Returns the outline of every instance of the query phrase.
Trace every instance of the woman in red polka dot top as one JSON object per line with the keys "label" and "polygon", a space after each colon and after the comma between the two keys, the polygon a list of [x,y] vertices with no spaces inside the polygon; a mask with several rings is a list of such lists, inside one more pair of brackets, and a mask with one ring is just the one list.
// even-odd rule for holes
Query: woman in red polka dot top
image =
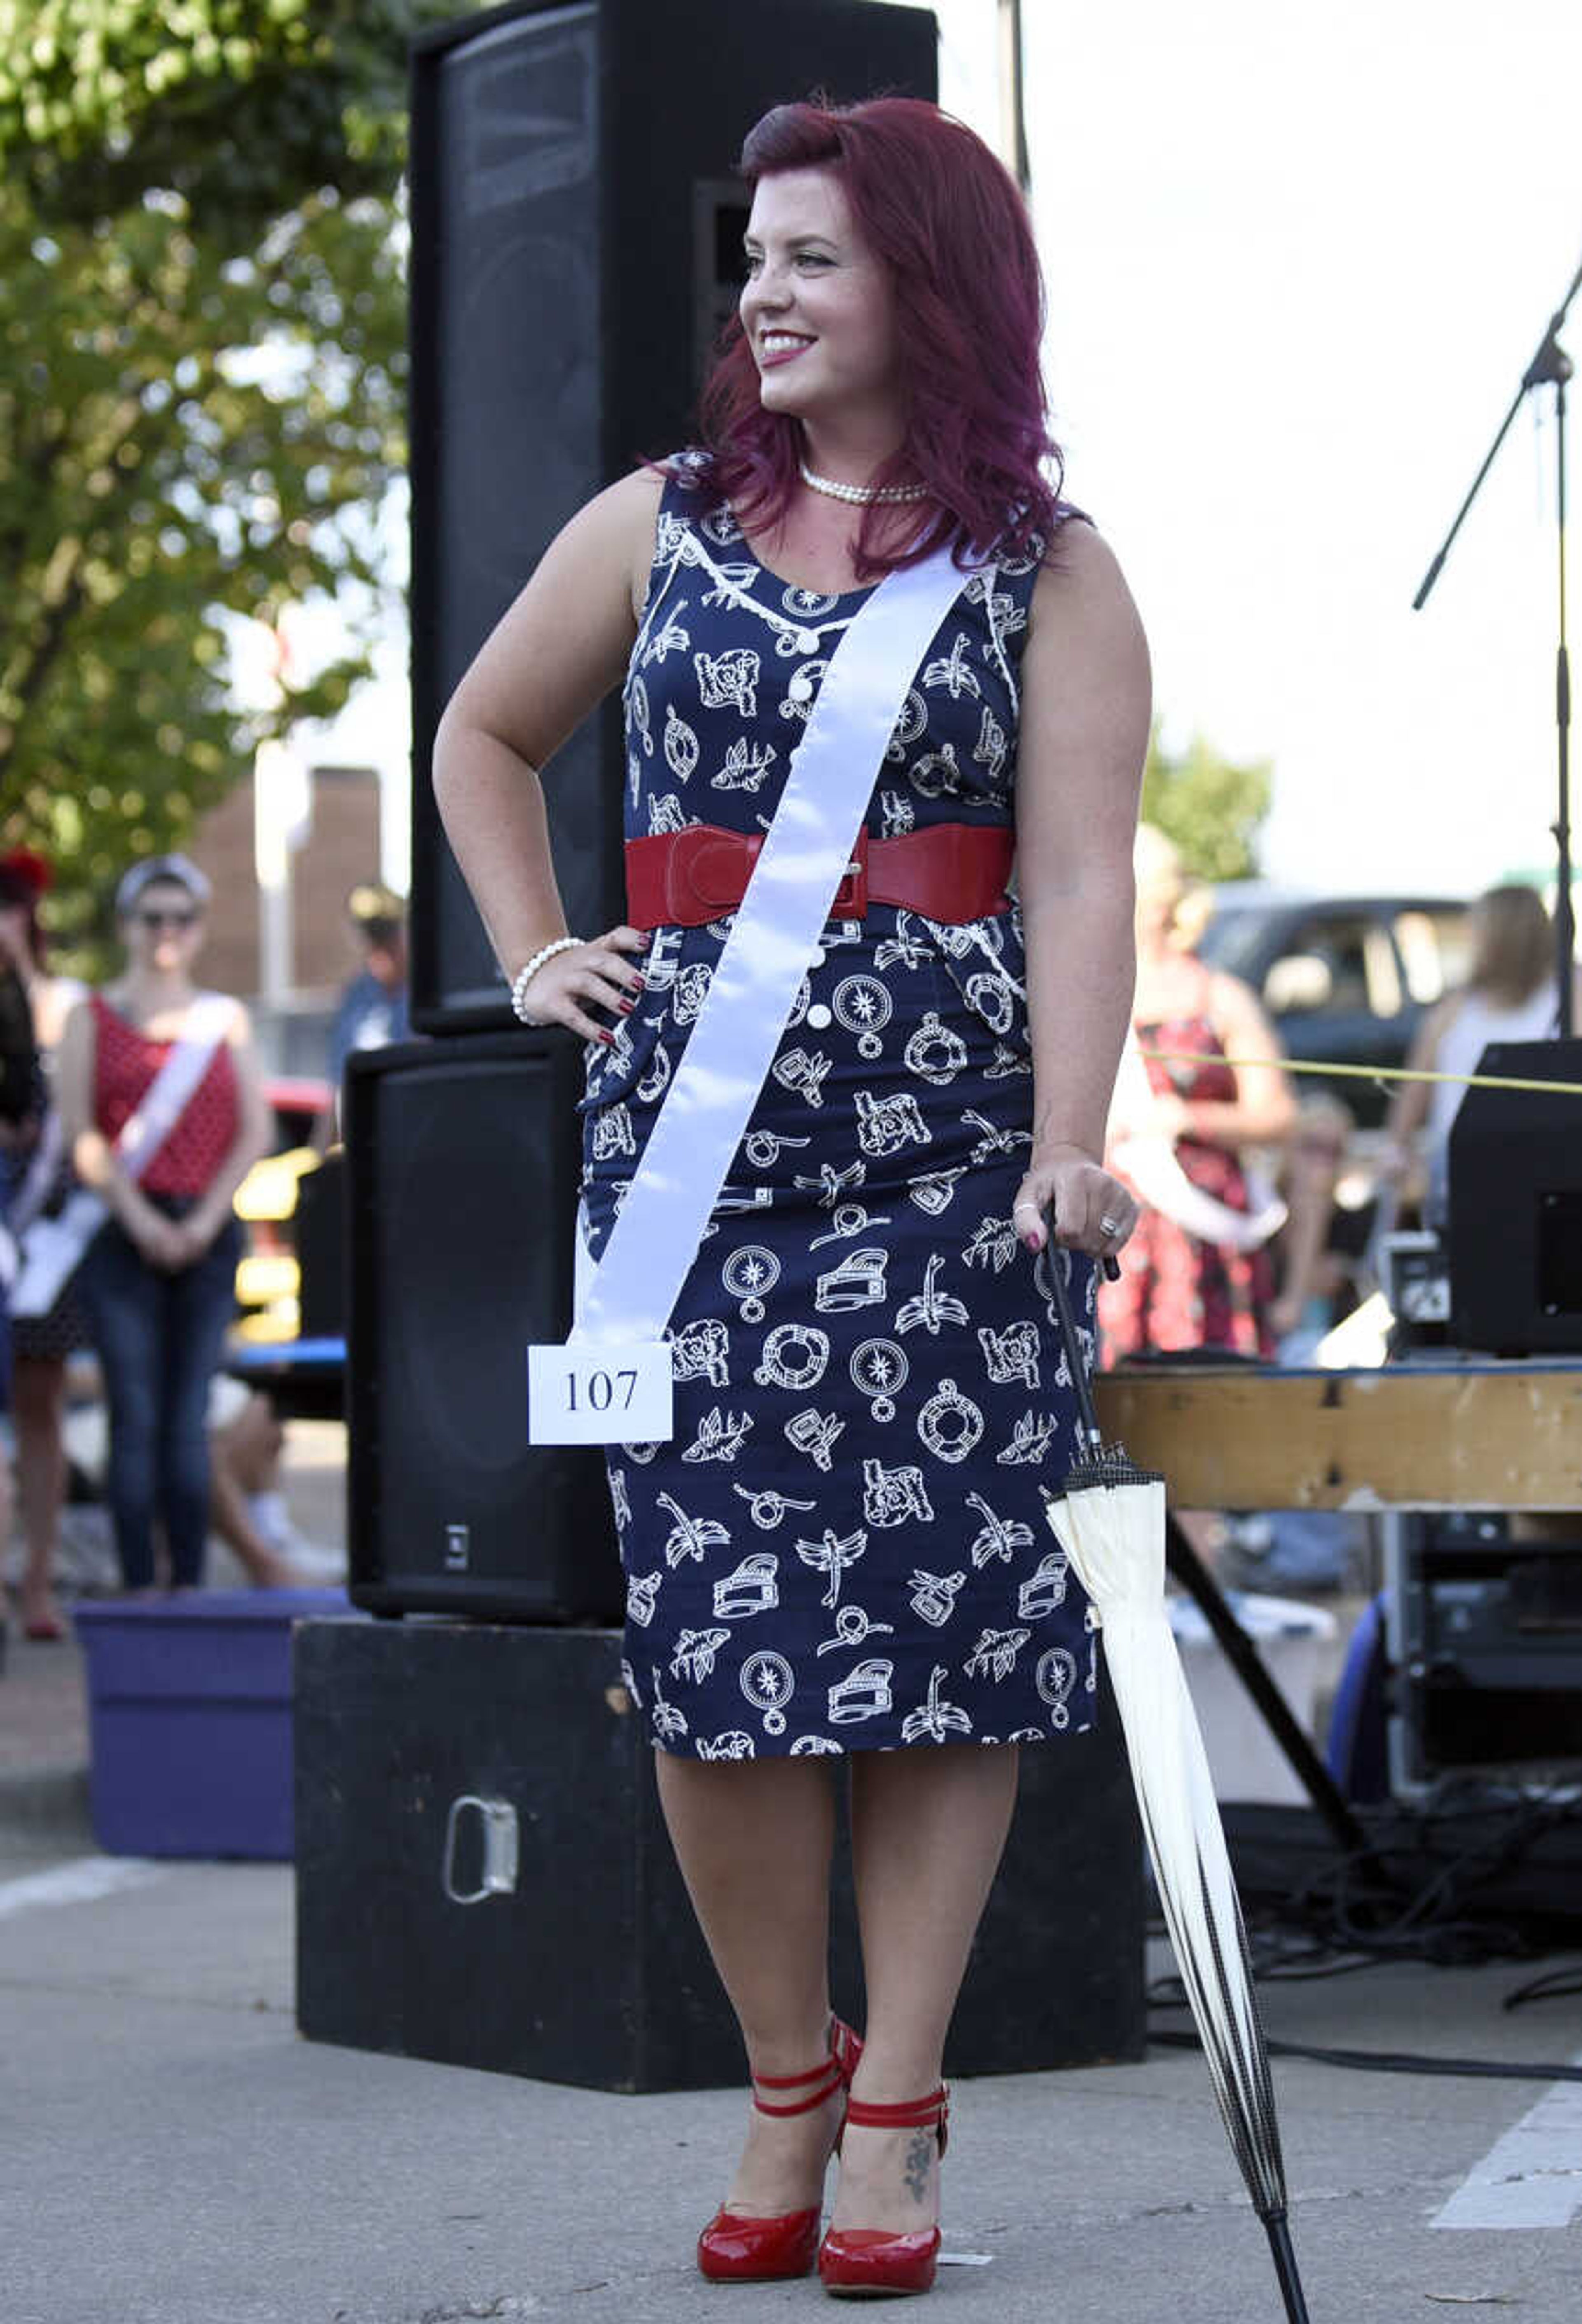
{"label": "woman in red polka dot top", "polygon": [[134,864],[117,889],[117,918],[127,956],[124,974],[73,1010],[63,1032],[57,1065],[58,1103],[79,1179],[100,1195],[109,1213],[78,1275],[105,1377],[110,1419],[109,1499],[123,1578],[128,1591],[148,1591],[155,1582],[153,1522],[163,1518],[172,1588],[195,1587],[201,1579],[209,1500],[207,1397],[232,1314],[239,1236],[232,1203],[243,1178],[268,1146],[269,1112],[243,1005],[196,988],[191,972],[203,939],[209,881],[186,857],[168,854]]}

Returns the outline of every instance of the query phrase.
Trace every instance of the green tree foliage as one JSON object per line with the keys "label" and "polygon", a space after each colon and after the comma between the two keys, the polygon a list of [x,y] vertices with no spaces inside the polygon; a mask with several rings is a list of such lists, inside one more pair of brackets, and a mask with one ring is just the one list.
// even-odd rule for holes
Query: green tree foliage
{"label": "green tree foliage", "polygon": [[[384,583],[377,512],[404,456],[404,303],[399,175],[404,136],[405,32],[438,10],[427,0],[0,0],[0,842],[41,844],[60,868],[56,925],[74,933],[132,853],[178,843],[247,766],[264,734],[337,709],[364,673]],[[335,595],[362,626],[348,654],[266,715],[244,715],[229,693],[227,622],[245,613],[271,622],[288,602]]]}
{"label": "green tree foliage", "polygon": [[1252,876],[1257,870],[1256,840],[1271,800],[1272,769],[1268,761],[1237,765],[1221,756],[1200,736],[1195,736],[1182,753],[1165,752],[1155,724],[1145,769],[1142,798],[1142,816],[1160,828],[1180,848],[1187,872],[1201,881],[1216,882]]}

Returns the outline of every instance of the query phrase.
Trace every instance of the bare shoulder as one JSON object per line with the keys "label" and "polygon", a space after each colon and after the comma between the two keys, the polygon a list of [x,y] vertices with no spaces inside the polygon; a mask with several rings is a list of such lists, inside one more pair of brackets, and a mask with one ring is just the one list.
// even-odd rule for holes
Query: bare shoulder
{"label": "bare shoulder", "polygon": [[1072,519],[1063,523],[1047,548],[1035,589],[1032,610],[1032,632],[1054,631],[1081,635],[1088,641],[1105,637],[1112,638],[1118,649],[1145,650],[1141,621],[1116,554],[1096,528],[1085,521]]}
{"label": "bare shoulder", "polygon": [[654,549],[655,528],[665,484],[664,475],[641,467],[617,480],[585,503],[561,530],[545,560],[556,579],[575,581],[577,568],[590,582],[619,574],[627,578],[633,608],[640,607]]}

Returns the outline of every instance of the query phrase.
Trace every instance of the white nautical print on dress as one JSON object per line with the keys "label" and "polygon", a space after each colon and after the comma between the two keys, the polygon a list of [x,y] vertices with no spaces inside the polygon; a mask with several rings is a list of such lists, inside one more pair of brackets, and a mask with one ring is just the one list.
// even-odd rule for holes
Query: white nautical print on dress
{"label": "white nautical print on dress", "polygon": [[655,1665],[651,1671],[653,1688],[653,1700],[649,1714],[656,1735],[663,1742],[669,1742],[686,1736],[689,1730],[686,1718],[680,1711],[667,1701],[663,1692],[660,1670]]}
{"label": "white nautical print on dress", "polygon": [[750,744],[744,739],[740,738],[729,747],[722,767],[710,779],[712,788],[723,790],[738,789],[757,794],[780,756],[772,744]]}
{"label": "white nautical print on dress", "polygon": [[1058,1425],[1051,1416],[1028,1410],[1016,1421],[1011,1440],[996,1456],[997,1465],[1006,1466],[1038,1464],[1045,1460],[1055,1438]]}
{"label": "white nautical print on dress", "polygon": [[927,705],[922,693],[914,687],[908,692],[887,747],[886,757],[888,761],[898,764],[904,761],[907,747],[920,738],[926,725],[928,715]]}
{"label": "white nautical print on dress", "polygon": [[965,989],[965,998],[996,1036],[1003,1036],[1010,1031],[1016,1014],[1016,997],[1015,990],[1004,976],[980,971],[968,979]]}
{"label": "white nautical print on dress", "polygon": [[691,1517],[667,1491],[658,1494],[657,1502],[675,1519],[664,1546],[667,1562],[674,1569],[685,1558],[703,1560],[709,1547],[730,1545],[731,1536],[728,1528],[713,1517]]}
{"label": "white nautical print on dress", "polygon": [[713,969],[707,963],[692,963],[679,971],[675,982],[671,1011],[677,1025],[690,1024],[699,1015],[706,1000],[713,975]]}
{"label": "white nautical print on dress", "polygon": [[[649,637],[642,654],[642,663],[645,668],[656,662],[662,662],[670,652],[686,653],[691,644],[689,632],[672,617],[656,632]],[[685,609],[685,605],[676,608],[677,613]]]}
{"label": "white nautical print on dress", "polygon": [[715,1581],[713,1585],[713,1609],[717,1620],[731,1621],[747,1619],[774,1609],[779,1604],[778,1557],[771,1552],[750,1552],[731,1573]]}
{"label": "white nautical print on dress", "polygon": [[892,1019],[894,1005],[888,991],[876,976],[856,973],[843,978],[836,986],[830,1003],[836,1021],[847,1031],[856,1035],[860,1055],[869,1061],[879,1057],[884,1048],[879,1034]]}
{"label": "white nautical print on dress", "polygon": [[915,810],[911,801],[899,792],[887,788],[880,795],[882,824],[881,835],[886,838],[906,835],[915,828]]}
{"label": "white nautical print on dress", "polygon": [[943,1253],[934,1252],[927,1261],[922,1290],[906,1300],[896,1313],[896,1329],[900,1335],[922,1328],[936,1338],[945,1324],[966,1324],[969,1320],[968,1311],[961,1300],[952,1294],[938,1292],[935,1287],[937,1275],[944,1263]]}
{"label": "white nautical print on dress", "polygon": [[860,1528],[845,1536],[838,1536],[832,1529],[827,1527],[818,1542],[798,1540],[796,1545],[796,1554],[803,1563],[826,1576],[826,1590],[819,1603],[831,1610],[839,1603],[842,1573],[866,1554],[868,1536]]}
{"label": "white nautical print on dress", "polygon": [[924,798],[937,799],[956,794],[960,785],[960,771],[953,746],[948,743],[916,761],[908,770],[908,781]]}
{"label": "white nautical print on dress", "polygon": [[1017,1655],[1032,1635],[1029,1628],[1024,1627],[1006,1629],[984,1628],[963,1665],[965,1675],[976,1677],[988,1677],[995,1683],[1001,1683],[1015,1670]]}
{"label": "white nautical print on dress", "polygon": [[1044,1556],[1032,1575],[1023,1582],[1018,1591],[1017,1611],[1021,1620],[1029,1621],[1044,1618],[1064,1603],[1068,1586],[1069,1561],[1064,1552],[1056,1549]]}
{"label": "white nautical print on dress", "polygon": [[814,1326],[790,1323],[774,1328],[765,1340],[761,1358],[752,1375],[757,1385],[804,1391],[816,1385],[826,1370],[830,1350],[829,1335]]}
{"label": "white nautical print on dress", "polygon": [[853,1204],[836,1205],[829,1231],[812,1239],[808,1250],[817,1250],[832,1242],[848,1240],[874,1228],[888,1225],[891,1222],[888,1215],[870,1216],[864,1204]]}
{"label": "white nautical print on dress", "polygon": [[757,650],[738,648],[713,657],[705,652],[695,652],[692,658],[703,705],[706,708],[732,707],[745,719],[757,717],[756,690],[761,668],[760,658]]}
{"label": "white nautical print on dress", "polygon": [[1041,1384],[1038,1366],[1039,1335],[1037,1327],[1026,1318],[1017,1318],[998,1333],[988,1325],[978,1328],[977,1336],[982,1351],[989,1379],[997,1385],[1019,1384],[1035,1391]]}
{"label": "white nautical print on dress", "polygon": [[805,1148],[811,1142],[807,1137],[788,1137],[765,1130],[750,1131],[743,1140],[742,1150],[755,1168],[770,1169],[777,1162],[781,1150]]}
{"label": "white nautical print on dress", "polygon": [[646,1627],[652,1621],[656,1600],[662,1577],[660,1571],[657,1569],[648,1575],[629,1577],[627,1588],[627,1618],[640,1627]]}
{"label": "white nautical print on dress", "polygon": [[705,1379],[717,1388],[729,1387],[729,1328],[720,1320],[700,1318],[690,1322],[670,1336],[673,1379],[679,1382]]}
{"label": "white nautical print on dress", "polygon": [[718,1405],[700,1419],[695,1439],[680,1455],[685,1462],[733,1462],[754,1423],[750,1414],[723,1413]]}
{"label": "white nautical print on dress", "polygon": [[952,1734],[970,1735],[973,1723],[968,1711],[940,1700],[940,1688],[947,1674],[946,1666],[935,1665],[932,1672],[926,1702],[904,1718],[900,1738],[905,1744],[916,1741],[925,1735],[937,1743],[943,1743]]}
{"label": "white nautical print on dress", "polygon": [[927,664],[924,673],[923,687],[931,690],[943,688],[953,700],[960,700],[963,695],[981,698],[981,685],[966,661],[971,642],[964,632],[957,632],[949,654]]}
{"label": "white nautical print on dress", "polygon": [[982,708],[979,736],[972,753],[975,761],[986,768],[990,781],[998,780],[1006,760],[1007,746],[1007,734],[986,703]]}
{"label": "white nautical print on dress", "polygon": [[952,1619],[955,1611],[956,1600],[967,1580],[965,1571],[957,1571],[948,1575],[941,1575],[915,1569],[909,1577],[911,1611],[934,1628],[943,1628]]}
{"label": "white nautical print on dress", "polygon": [[739,1313],[742,1321],[751,1323],[762,1323],[765,1314],[764,1296],[772,1290],[780,1278],[780,1262],[772,1250],[762,1245],[745,1245],[731,1252],[724,1262],[721,1273],[724,1289],[740,1302]]}
{"label": "white nautical print on dress", "polygon": [[884,1657],[869,1657],[856,1665],[846,1676],[827,1689],[827,1716],[832,1724],[850,1723],[888,1714],[893,1709],[891,1684],[895,1664]]}
{"label": "white nautical print on dress", "polygon": [[981,1407],[959,1389],[953,1379],[945,1378],[918,1412],[917,1433],[927,1450],[937,1458],[955,1465],[966,1459],[982,1435],[985,1424]]}
{"label": "white nautical print on dress", "polygon": [[849,1370],[854,1386],[870,1399],[871,1418],[882,1425],[894,1420],[897,1409],[894,1398],[909,1377],[910,1364],[905,1351],[893,1341],[875,1337],[860,1343],[850,1359]]}
{"label": "white nautical print on dress", "polygon": [[618,1154],[623,1156],[636,1155],[637,1147],[629,1111],[625,1103],[617,1102],[605,1108],[594,1117],[593,1131],[593,1151],[595,1161],[606,1160]]}
{"label": "white nautical print on dress", "polygon": [[776,1530],[788,1511],[810,1511],[816,1507],[816,1500],[790,1498],[773,1489],[754,1489],[739,1483],[733,1483],[732,1490],[749,1502],[752,1522],[761,1530]]}
{"label": "white nautical print on dress", "polygon": [[877,1158],[889,1157],[908,1144],[931,1144],[933,1136],[924,1120],[915,1098],[909,1092],[885,1095],[861,1089],[854,1093],[854,1106],[857,1117],[859,1142],[865,1154]]}
{"label": "white nautical print on dress", "polygon": [[845,1429],[846,1422],[835,1414],[823,1415],[811,1406],[785,1424],[783,1433],[789,1443],[814,1461],[816,1467],[826,1473],[832,1469],[833,1446]]}
{"label": "white nautical print on dress", "polygon": [[641,1694],[630,1660],[623,1656],[619,1666],[621,1682],[633,1706],[639,1711],[643,1708]]}
{"label": "white nautical print on dress", "polygon": [[743,1730],[731,1729],[712,1738],[698,1738],[695,1744],[696,1755],[700,1760],[717,1761],[740,1761],[753,1758],[757,1753],[754,1738]]}
{"label": "white nautical print on dress", "polygon": [[631,1520],[631,1508],[624,1471],[613,1468],[610,1473],[610,1486],[614,1519],[618,1529],[623,1529]]}
{"label": "white nautical print on dress", "polygon": [[695,769],[699,755],[698,737],[694,728],[679,716],[673,706],[668,706],[667,711],[663,746],[665,759],[672,773],[682,782],[687,781]]}
{"label": "white nautical print on dress", "polygon": [[834,1268],[820,1275],[815,1282],[814,1310],[823,1314],[855,1311],[885,1304],[888,1251],[880,1246],[853,1250]]}
{"label": "white nautical print on dress", "polygon": [[1075,1685],[1076,1665],[1074,1656],[1063,1647],[1052,1647],[1041,1655],[1036,1665],[1035,1683],[1039,1694],[1050,1707],[1052,1726],[1062,1730],[1069,1723],[1068,1700]]}
{"label": "white nautical print on dress", "polygon": [[806,723],[811,716],[813,702],[828,668],[828,659],[819,659],[805,662],[788,680],[786,697],[778,706],[778,715],[785,720]]}
{"label": "white nautical print on dress", "polygon": [[648,804],[648,832],[650,836],[679,832],[698,818],[689,818],[677,794],[667,792],[662,795],[650,798]]}
{"label": "white nautical print on dress", "polygon": [[1031,1528],[1018,1520],[1001,1519],[981,1495],[973,1490],[966,1496],[968,1505],[977,1509],[986,1521],[970,1546],[974,1567],[981,1568],[992,1559],[1010,1563],[1015,1551],[1033,1545],[1035,1537]]}
{"label": "white nautical print on dress", "polygon": [[935,1514],[928,1498],[921,1469],[915,1465],[901,1465],[888,1470],[876,1458],[866,1458],[863,1462],[864,1489],[863,1511],[871,1526],[885,1529],[913,1522],[933,1522]]}
{"label": "white nautical print on dress", "polygon": [[652,756],[654,747],[651,732],[651,714],[646,683],[639,678],[635,678],[628,690],[627,700],[629,718],[639,739],[641,751],[645,758]]}
{"label": "white nautical print on dress", "polygon": [[1014,1227],[1003,1217],[985,1216],[961,1252],[962,1262],[969,1267],[983,1264],[998,1274],[1015,1258],[1017,1239]]}
{"label": "white nautical print on dress", "polygon": [[796,1692],[796,1679],[787,1658],[768,1649],[752,1654],[742,1665],[740,1676],[740,1691],[750,1706],[761,1711],[765,1731],[772,1736],[783,1733],[786,1724],[784,1709]]}
{"label": "white nautical print on dress", "polygon": [[954,1200],[956,1180],[965,1175],[965,1165],[923,1174],[907,1180],[908,1196],[915,1204],[931,1217],[938,1217]]}
{"label": "white nautical print on dress", "polygon": [[808,1051],[798,1047],[783,1054],[771,1067],[773,1078],[786,1089],[799,1094],[811,1108],[819,1109],[823,1106],[822,1084],[831,1069],[832,1059],[827,1053]]}
{"label": "white nautical print on dress", "polygon": [[905,1046],[904,1059],[909,1071],[936,1087],[944,1087],[955,1079],[970,1061],[967,1045],[952,1028],[945,1026],[936,1012],[929,1010]]}
{"label": "white nautical print on dress", "polygon": [[842,1194],[851,1187],[862,1185],[866,1176],[866,1165],[859,1160],[839,1170],[827,1161],[821,1164],[818,1176],[796,1176],[795,1183],[797,1189],[811,1192],[816,1190],[820,1206],[830,1209],[838,1209]]}
{"label": "white nautical print on dress", "polygon": [[841,1606],[836,1614],[833,1636],[816,1646],[815,1654],[820,1657],[829,1652],[855,1649],[865,1644],[870,1636],[893,1633],[894,1626],[888,1622],[872,1620],[865,1609],[854,1604]]}
{"label": "white nautical print on dress", "polygon": [[695,1686],[713,1674],[719,1648],[729,1642],[731,1633],[725,1628],[712,1628],[704,1631],[684,1629],[669,1665],[671,1677],[691,1681]]}

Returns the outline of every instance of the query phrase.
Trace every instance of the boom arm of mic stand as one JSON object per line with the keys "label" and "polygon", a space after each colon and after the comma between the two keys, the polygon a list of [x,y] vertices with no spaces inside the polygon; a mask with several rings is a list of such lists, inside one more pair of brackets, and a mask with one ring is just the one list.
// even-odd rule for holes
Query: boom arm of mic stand
{"label": "boom arm of mic stand", "polygon": [[1421,610],[1430,594],[1459,530],[1530,388],[1555,376],[1549,367],[1550,352],[1566,319],[1569,306],[1582,284],[1582,265],[1578,266],[1559,307],[1550,319],[1537,353],[1524,374],[1516,394],[1446,537],[1433,558],[1412,602],[1413,610]]}

